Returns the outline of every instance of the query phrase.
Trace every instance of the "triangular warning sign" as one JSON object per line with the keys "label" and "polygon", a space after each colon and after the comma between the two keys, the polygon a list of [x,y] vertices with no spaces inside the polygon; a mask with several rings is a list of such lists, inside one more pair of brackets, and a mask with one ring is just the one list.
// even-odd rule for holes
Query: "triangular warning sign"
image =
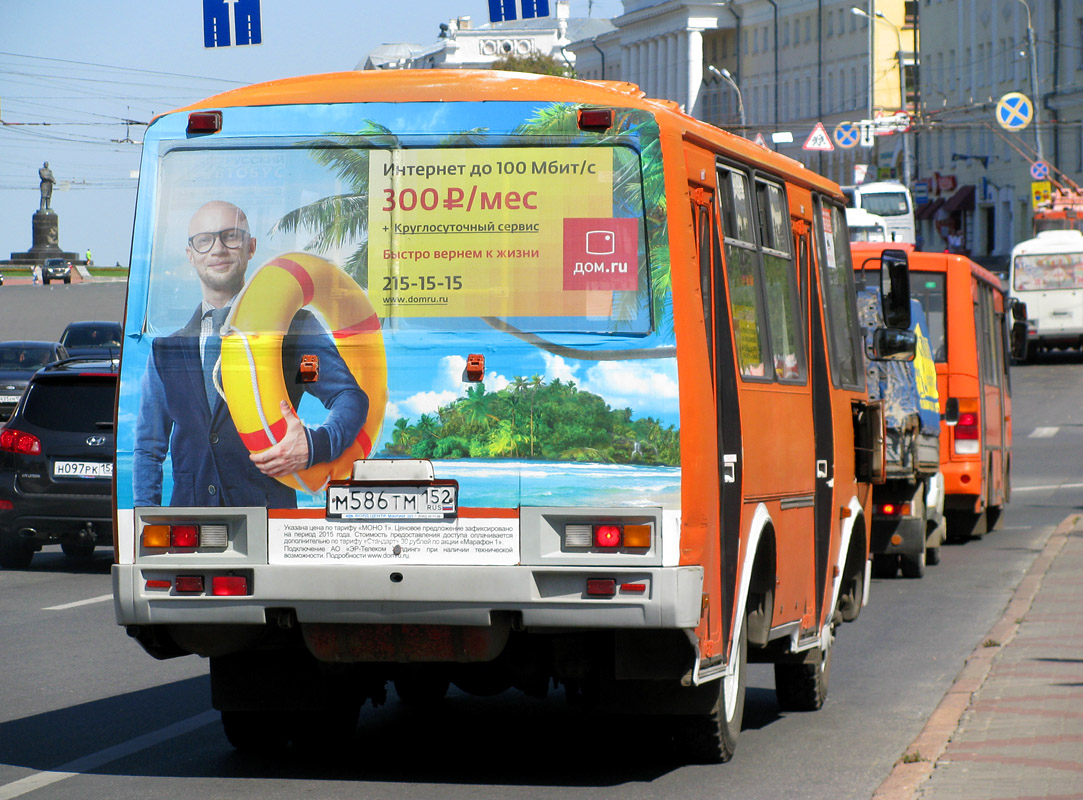
{"label": "triangular warning sign", "polygon": [[803,146],[803,150],[818,151],[834,151],[834,146],[822,122],[817,122],[811,133]]}
{"label": "triangular warning sign", "polygon": [[766,141],[762,133],[757,132],[757,133],[753,139],[753,142],[763,147],[767,147]]}

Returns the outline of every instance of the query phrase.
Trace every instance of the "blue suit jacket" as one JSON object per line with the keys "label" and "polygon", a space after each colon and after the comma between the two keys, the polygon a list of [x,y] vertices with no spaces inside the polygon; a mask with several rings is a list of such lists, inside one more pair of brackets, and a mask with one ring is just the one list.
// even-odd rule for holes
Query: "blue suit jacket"
{"label": "blue suit jacket", "polygon": [[[295,490],[263,474],[252,463],[222,397],[217,397],[212,409],[206,399],[199,348],[200,312],[198,308],[189,323],[174,334],[154,340],[142,388],[142,404],[138,418],[134,454],[134,506],[162,505],[162,464],[168,452],[172,462],[173,489],[170,506],[251,506],[289,509],[297,505]],[[309,312],[302,310],[294,317],[282,345],[283,371],[291,404],[296,408],[305,390],[317,397],[329,411],[323,425],[307,430],[311,465],[335,460],[356,438],[367,418],[368,399],[345,364],[327,332]],[[298,372],[302,354],[316,354],[321,362],[318,381],[301,384]]]}

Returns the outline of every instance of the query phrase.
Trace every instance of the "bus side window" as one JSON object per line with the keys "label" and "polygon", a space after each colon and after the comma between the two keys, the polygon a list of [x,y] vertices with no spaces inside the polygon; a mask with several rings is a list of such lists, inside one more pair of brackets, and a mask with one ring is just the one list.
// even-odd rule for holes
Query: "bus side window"
{"label": "bus side window", "polygon": [[816,235],[815,239],[817,270],[822,288],[822,301],[827,328],[829,345],[828,352],[833,382],[840,388],[861,390],[865,388],[862,346],[859,341],[860,327],[857,318],[853,273],[844,215],[840,207],[816,195]]}
{"label": "bus side window", "polygon": [[757,197],[761,221],[764,282],[767,317],[766,321],[773,358],[775,376],[780,382],[802,383],[807,379],[802,317],[799,310],[797,277],[792,254],[792,240],[788,209],[784,192],[780,186],[762,181],[756,181]]}
{"label": "bus side window", "polygon": [[714,374],[714,317],[713,300],[714,294],[712,260],[712,222],[711,218],[712,196],[704,191],[703,197],[697,197],[693,200],[692,211],[695,222],[694,228],[700,273],[701,290],[708,358]]}
{"label": "bus side window", "polygon": [[719,179],[723,219],[726,271],[736,352],[741,376],[746,379],[772,380],[773,374],[766,371],[769,356],[766,344],[759,274],[759,258],[751,197],[747,175],[728,168],[719,167]]}

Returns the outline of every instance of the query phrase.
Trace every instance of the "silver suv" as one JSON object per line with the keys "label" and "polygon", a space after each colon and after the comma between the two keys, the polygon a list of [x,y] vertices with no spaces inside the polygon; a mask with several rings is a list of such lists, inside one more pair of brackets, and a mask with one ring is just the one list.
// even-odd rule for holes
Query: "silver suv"
{"label": "silver suv", "polygon": [[69,284],[71,281],[71,266],[70,262],[63,258],[46,258],[43,263],[42,276],[44,284],[49,284],[52,279],[62,279],[64,283]]}

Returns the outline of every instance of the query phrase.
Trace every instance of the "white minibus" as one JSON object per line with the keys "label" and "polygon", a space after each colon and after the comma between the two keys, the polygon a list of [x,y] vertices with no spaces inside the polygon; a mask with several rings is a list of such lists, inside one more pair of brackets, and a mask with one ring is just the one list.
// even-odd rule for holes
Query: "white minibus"
{"label": "white minibus", "polygon": [[1077,230],[1045,230],[1035,237],[1017,244],[1012,250],[1010,268],[1010,294],[1027,305],[1028,352],[1034,354],[1038,349],[1083,347],[1083,233]]}
{"label": "white minibus", "polygon": [[897,242],[916,243],[916,226],[913,200],[910,191],[901,183],[894,181],[883,181],[842,187],[850,207],[863,209],[871,214],[883,217],[887,225],[889,240]]}

